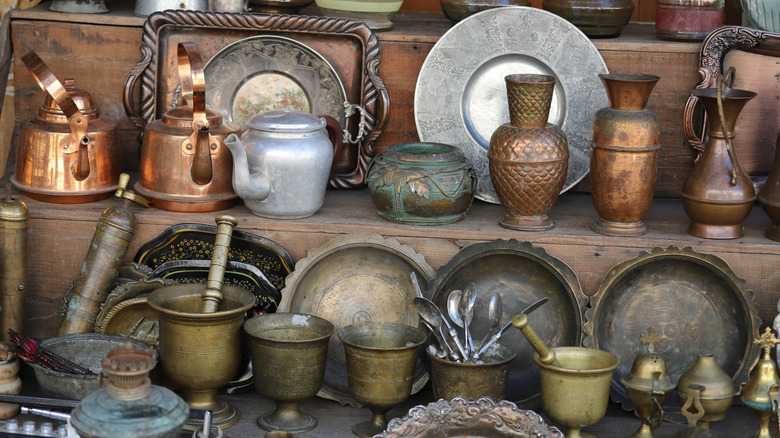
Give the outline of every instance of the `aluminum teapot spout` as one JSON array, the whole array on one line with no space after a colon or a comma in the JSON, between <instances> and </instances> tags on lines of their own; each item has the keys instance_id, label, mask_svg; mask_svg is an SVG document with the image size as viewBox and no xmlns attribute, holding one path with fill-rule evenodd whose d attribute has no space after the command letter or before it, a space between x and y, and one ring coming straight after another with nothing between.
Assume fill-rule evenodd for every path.
<instances>
[{"instance_id":1,"label":"aluminum teapot spout","mask_svg":"<svg viewBox=\"0 0 780 438\"><path fill-rule=\"evenodd\" d=\"M269 181L266 177L259 173L250 173L246 152L243 144L236 134L230 134L224 141L224 145L228 147L232 154L234 164L232 184L233 188L237 195L243 199L256 200L262 200L267 198L271 191L271 186Z\"/></svg>"}]
</instances>

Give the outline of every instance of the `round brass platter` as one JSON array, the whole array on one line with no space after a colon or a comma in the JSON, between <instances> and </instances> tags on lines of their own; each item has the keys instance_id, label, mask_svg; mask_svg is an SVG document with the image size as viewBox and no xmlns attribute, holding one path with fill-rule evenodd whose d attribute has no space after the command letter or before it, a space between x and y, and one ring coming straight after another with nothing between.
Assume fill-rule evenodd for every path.
<instances>
[{"instance_id":1,"label":"round brass platter","mask_svg":"<svg viewBox=\"0 0 780 438\"><path fill-rule=\"evenodd\" d=\"M681 250L672 246L641 253L637 257L617 264L608 272L597 293L591 299L591 307L586 313L584 345L608 351L619 357L621 363L613 374L611 393L613 400L620 402L625 410L633 409L619 380L629 374L635 357L647 349L639 339L652 327L659 338L654 343L654 352L665 360L669 377L674 383L691 367L699 355L712 354L718 364L732 379L736 391L749 379L748 372L757 359L761 349L751 341L759 336L760 321L752 292L746 286L746 282L735 274L726 262L714 255L699 253L688 247ZM667 402L663 410L674 412L680 409L675 393Z\"/></svg>"},{"instance_id":2,"label":"round brass platter","mask_svg":"<svg viewBox=\"0 0 780 438\"><path fill-rule=\"evenodd\" d=\"M413 298L417 296L410 275L413 271L422 282L427 282L435 273L421 254L393 239L386 239L377 234L349 234L334 239L324 245L309 252L307 257L298 261L293 272L288 276L277 311L310 314L326 319L335 326L335 333L345 326L366 321L402 323L413 326L419 325L419 318L412 304ZM319 396L338 401L343 404L358 405L350 395L347 382L345 355L342 343L334 335L330 341L324 381ZM428 380L428 375L422 363L418 361L412 393L418 392Z\"/></svg>"},{"instance_id":3,"label":"round brass platter","mask_svg":"<svg viewBox=\"0 0 780 438\"><path fill-rule=\"evenodd\" d=\"M546 296L550 300L529 315L529 321L547 345L553 347L581 345L582 316L587 300L580 287L577 277L568 265L528 242L498 240L473 244L463 249L444 266L439 269L430 287L431 300L446 314L448 292L455 289L464 290L469 283L474 283L477 295L470 327L474 339L481 339L488 330L488 308L491 296L494 292L500 294L503 308L502 326L529 305ZM511 328L499 340L500 344L513 349L517 356L510 364L506 395L506 399L533 408L540 399L539 367L532 360L534 350L518 330Z\"/></svg>"}]
</instances>

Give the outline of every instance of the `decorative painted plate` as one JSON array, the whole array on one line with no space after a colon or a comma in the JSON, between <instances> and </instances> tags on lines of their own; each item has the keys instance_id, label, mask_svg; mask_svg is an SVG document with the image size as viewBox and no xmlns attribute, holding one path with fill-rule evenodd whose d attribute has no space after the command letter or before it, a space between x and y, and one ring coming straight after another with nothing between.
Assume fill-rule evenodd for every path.
<instances>
[{"instance_id":1,"label":"decorative painted plate","mask_svg":"<svg viewBox=\"0 0 780 438\"><path fill-rule=\"evenodd\" d=\"M287 278L278 312L293 312L310 314L324 318L334 325L336 334L342 328L354 323L368 321L401 323L416 327L419 323L419 316L411 303L417 294L410 275L413 271L421 281L429 281L434 272L421 255L408 246L402 245L395 239L386 239L379 235L349 234L334 239L322 246L310 251L306 257L298 261L292 274ZM318 395L324 398L335 400L343 404L358 405L349 393L344 348L338 336L333 335L330 342L323 386ZM418 361L412 393L418 392L428 382L428 374L422 362Z\"/></svg>"},{"instance_id":2,"label":"decorative painted plate","mask_svg":"<svg viewBox=\"0 0 780 438\"><path fill-rule=\"evenodd\" d=\"M577 277L568 265L546 253L544 249L534 246L529 242L499 240L473 244L463 249L438 271L435 278L430 282L430 291L426 294L447 315L447 296L452 289L464 290L469 283L473 283L477 293L470 329L474 339L481 340L489 329L488 308L492 293L500 293L503 311L502 326L529 305L544 297L549 298L548 302L529 314L529 323L549 347L579 346L581 342L582 316L587 300L580 287ZM497 342L516 351L516 358L511 362L505 399L530 407L538 403L541 392L538 367L532 360L534 350L518 330L511 327Z\"/></svg>"},{"instance_id":3,"label":"decorative painted plate","mask_svg":"<svg viewBox=\"0 0 780 438\"><path fill-rule=\"evenodd\" d=\"M342 128L346 127L345 105L348 101L342 82L330 63L314 50L304 44L289 38L266 35L257 35L237 41L225 47L208 60L204 68L207 106L219 112L228 120L235 122L244 130L250 118L261 111L286 109L333 116Z\"/></svg>"},{"instance_id":4,"label":"decorative painted plate","mask_svg":"<svg viewBox=\"0 0 780 438\"><path fill-rule=\"evenodd\" d=\"M478 174L476 198L496 204L500 202L490 179L487 154L491 135L501 124L510 122L504 76L516 73L539 73L553 76L556 80L549 122L558 125L567 136L570 154L567 178L562 191L567 191L585 177L589 171L591 127L595 111L608 105L607 94L597 74L607 73L607 68L600 54L589 38L567 20L541 9L518 6L509 6L487 10L473 15L456 24L441 37L426 57L416 83L414 110L416 126L421 141L445 143L460 147Z\"/></svg>"},{"instance_id":5,"label":"decorative painted plate","mask_svg":"<svg viewBox=\"0 0 780 438\"><path fill-rule=\"evenodd\" d=\"M620 364L613 374L611 396L627 410L633 409L620 382L621 378L629 374L636 355L648 350L641 340L651 334L655 353L664 359L670 379L674 382L691 367L699 355L712 354L720 367L731 377L736 391L748 380L749 371L761 351L753 342L759 335L760 320L752 291L746 288L746 282L735 274L726 262L716 256L699 253L690 248L679 249L671 246L665 249L656 247L650 253L643 251L633 259L619 263L608 272L597 293L591 299L591 307L586 313L584 346L613 352L620 360ZM666 404L665 410L680 411L679 403L674 395Z\"/></svg>"}]
</instances>

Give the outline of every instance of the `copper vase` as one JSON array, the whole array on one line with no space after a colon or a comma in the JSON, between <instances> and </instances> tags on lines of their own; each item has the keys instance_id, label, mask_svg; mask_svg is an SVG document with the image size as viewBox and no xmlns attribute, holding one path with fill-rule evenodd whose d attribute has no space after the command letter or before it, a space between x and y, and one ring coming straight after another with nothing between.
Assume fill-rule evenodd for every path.
<instances>
[{"instance_id":1,"label":"copper vase","mask_svg":"<svg viewBox=\"0 0 780 438\"><path fill-rule=\"evenodd\" d=\"M698 237L714 239L728 239L739 238L743 236L742 222L748 217L756 196L751 180L738 159L733 147L734 129L737 118L745 104L757 94L750 91L728 88L724 84L728 79L723 79L717 88L696 89L691 92L704 105L709 125L708 139L704 153L682 188L683 207L691 220L688 233Z\"/></svg>"},{"instance_id":2,"label":"copper vase","mask_svg":"<svg viewBox=\"0 0 780 438\"><path fill-rule=\"evenodd\" d=\"M650 75L604 74L599 76L606 87L610 105L597 111L593 121L590 162L593 203L600 217L592 226L593 231L601 234L617 236L637 236L645 234L647 229L641 220L651 207L654 193L660 147L660 121L657 115L646 108L649 97L659 77Z\"/></svg>"},{"instance_id":3,"label":"copper vase","mask_svg":"<svg viewBox=\"0 0 780 438\"><path fill-rule=\"evenodd\" d=\"M488 153L490 176L499 198L507 213L500 223L504 227L517 230L534 231L550 230L554 225L547 215L562 189L567 175L569 152L565 133L557 126L547 122L556 78L547 75L533 74L516 74L505 77L509 105L510 123L503 124L492 134Z\"/></svg>"},{"instance_id":4,"label":"copper vase","mask_svg":"<svg viewBox=\"0 0 780 438\"><path fill-rule=\"evenodd\" d=\"M763 209L772 221L772 224L765 234L770 240L780 241L780 132L776 144L773 165L768 178L765 184L758 195L758 199Z\"/></svg>"}]
</instances>

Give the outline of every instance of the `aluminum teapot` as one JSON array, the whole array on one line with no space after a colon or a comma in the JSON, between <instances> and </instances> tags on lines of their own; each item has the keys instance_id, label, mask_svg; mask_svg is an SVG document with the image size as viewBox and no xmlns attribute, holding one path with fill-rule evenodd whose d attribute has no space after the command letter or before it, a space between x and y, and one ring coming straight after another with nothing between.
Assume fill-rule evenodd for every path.
<instances>
[{"instance_id":1,"label":"aluminum teapot","mask_svg":"<svg viewBox=\"0 0 780 438\"><path fill-rule=\"evenodd\" d=\"M38 200L57 203L80 203L96 201L110 196L118 186L121 169L121 158L117 132L117 124L112 120L102 117L90 94L75 87L74 81L66 80L61 83L35 52L30 51L21 58L47 96L37 116L22 123L20 129L16 167L11 183L31 197Z\"/></svg>"},{"instance_id":2,"label":"aluminum teapot","mask_svg":"<svg viewBox=\"0 0 780 438\"><path fill-rule=\"evenodd\" d=\"M334 166L334 157L338 157L342 146L343 134L336 120L329 116L315 116L305 112L289 110L271 110L254 115L247 125L248 129L240 139L235 134L225 138L225 144L232 153L234 162L233 177L233 188L251 212L258 216L275 219L297 219L311 216L322 206L327 185Z\"/></svg>"},{"instance_id":3,"label":"aluminum teapot","mask_svg":"<svg viewBox=\"0 0 780 438\"><path fill-rule=\"evenodd\" d=\"M192 94L192 107L185 103L166 112L161 119L150 122L146 127L141 151L139 180L135 186L136 192L149 199L153 206L166 210L190 212L201 212L221 210L231 207L238 198L232 188L232 161L230 152L222 144L222 140L230 134L237 131L238 127L229 122L224 123L221 115L205 106L205 82L200 54L193 42L178 43L179 73L183 99Z\"/></svg>"}]
</instances>

